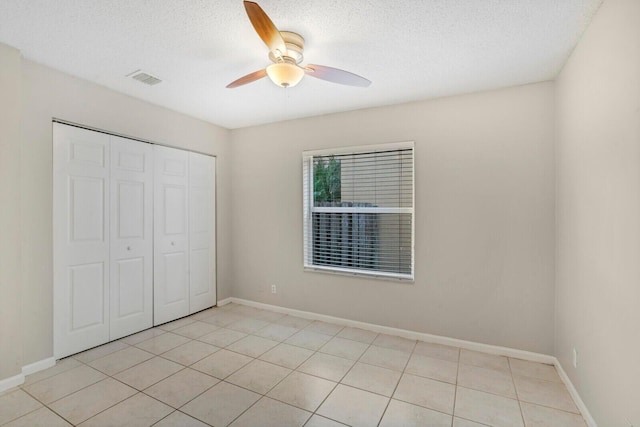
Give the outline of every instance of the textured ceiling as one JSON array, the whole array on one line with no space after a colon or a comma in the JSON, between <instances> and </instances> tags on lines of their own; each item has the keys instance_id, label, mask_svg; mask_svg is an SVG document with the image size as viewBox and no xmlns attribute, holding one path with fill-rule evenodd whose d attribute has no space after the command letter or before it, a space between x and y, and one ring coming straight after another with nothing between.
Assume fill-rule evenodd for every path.
<instances>
[{"instance_id":1,"label":"textured ceiling","mask_svg":"<svg viewBox=\"0 0 640 427\"><path fill-rule=\"evenodd\" d=\"M268 65L268 50L254 31L247 17L241 0L0 0L0 41L19 49L25 58L139 98L230 128L235 128L270 122L549 80L557 75L602 0L257 0L278 28L298 32L306 39L305 62L342 68L370 79L374 83L368 88L347 87L307 77L296 87L284 90L264 79L236 89L225 89L226 85L237 78ZM162 79L162 84L146 86L125 76L139 68Z\"/></svg>"}]
</instances>

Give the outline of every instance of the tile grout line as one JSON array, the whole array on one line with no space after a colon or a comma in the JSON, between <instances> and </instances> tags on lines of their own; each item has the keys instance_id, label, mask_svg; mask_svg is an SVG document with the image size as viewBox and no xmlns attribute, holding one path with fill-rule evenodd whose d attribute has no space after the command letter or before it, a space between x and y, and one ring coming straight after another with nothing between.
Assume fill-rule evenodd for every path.
<instances>
[{"instance_id":1,"label":"tile grout line","mask_svg":"<svg viewBox=\"0 0 640 427\"><path fill-rule=\"evenodd\" d=\"M457 400L457 395L459 378L460 364L460 349L458 349L457 352L456 376L455 382L454 395L454 404L452 410L452 416L451 427L453 427L453 423L455 422L455 411Z\"/></svg>"},{"instance_id":2,"label":"tile grout line","mask_svg":"<svg viewBox=\"0 0 640 427\"><path fill-rule=\"evenodd\" d=\"M511 358L507 358L508 363L512 381L516 395L516 397L520 411L521 418L523 427L526 425L525 418L524 420L524 415L520 398L515 382L513 371L511 364Z\"/></svg>"},{"instance_id":3,"label":"tile grout line","mask_svg":"<svg viewBox=\"0 0 640 427\"><path fill-rule=\"evenodd\" d=\"M408 358L404 366L401 374L388 401L378 422L377 426L379 426L383 419L397 389L404 375L409 362L413 356L417 345L417 340L414 340L413 346Z\"/></svg>"}]
</instances>

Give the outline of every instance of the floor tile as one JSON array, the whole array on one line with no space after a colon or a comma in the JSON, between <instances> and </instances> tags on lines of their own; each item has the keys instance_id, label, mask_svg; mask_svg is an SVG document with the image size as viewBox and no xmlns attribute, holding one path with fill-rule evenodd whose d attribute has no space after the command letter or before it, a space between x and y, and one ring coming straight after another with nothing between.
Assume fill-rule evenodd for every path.
<instances>
[{"instance_id":1,"label":"floor tile","mask_svg":"<svg viewBox=\"0 0 640 427\"><path fill-rule=\"evenodd\" d=\"M17 390L4 394L0 395L0 425L20 417L41 407L42 404L19 388Z\"/></svg>"},{"instance_id":2,"label":"floor tile","mask_svg":"<svg viewBox=\"0 0 640 427\"><path fill-rule=\"evenodd\" d=\"M475 366L507 372L511 372L507 357L473 351L471 350L462 349L460 352L460 363Z\"/></svg>"},{"instance_id":3,"label":"floor tile","mask_svg":"<svg viewBox=\"0 0 640 427\"><path fill-rule=\"evenodd\" d=\"M190 316L192 319L200 321L207 318L211 317L220 312L220 309L217 307L211 307L213 308L206 309L194 314Z\"/></svg>"},{"instance_id":4,"label":"floor tile","mask_svg":"<svg viewBox=\"0 0 640 427\"><path fill-rule=\"evenodd\" d=\"M158 355L185 343L191 340L186 337L169 332L166 333L152 338L135 345L137 347L151 353Z\"/></svg>"},{"instance_id":5,"label":"floor tile","mask_svg":"<svg viewBox=\"0 0 640 427\"><path fill-rule=\"evenodd\" d=\"M66 371L72 369L81 365L82 363L72 357L68 357L57 361L55 365L51 367L46 369L26 376L25 381L23 387L53 376Z\"/></svg>"},{"instance_id":6,"label":"floor tile","mask_svg":"<svg viewBox=\"0 0 640 427\"><path fill-rule=\"evenodd\" d=\"M581 415L571 413L559 410L523 402L521 402L521 407L525 422L527 427L586 427L586 424Z\"/></svg>"},{"instance_id":7,"label":"floor tile","mask_svg":"<svg viewBox=\"0 0 640 427\"><path fill-rule=\"evenodd\" d=\"M514 376L514 380L518 396L521 401L537 404L576 413L580 413L563 383L554 382L541 380L529 377Z\"/></svg>"},{"instance_id":8,"label":"floor tile","mask_svg":"<svg viewBox=\"0 0 640 427\"><path fill-rule=\"evenodd\" d=\"M80 423L86 420L108 408L136 394L136 390L111 378L107 378L99 382L65 397L51 404L50 408L70 422L75 425Z\"/></svg>"},{"instance_id":9,"label":"floor tile","mask_svg":"<svg viewBox=\"0 0 640 427\"><path fill-rule=\"evenodd\" d=\"M283 343L276 346L262 355L259 359L292 369L294 369L298 367L312 355L313 355L313 351L303 348Z\"/></svg>"},{"instance_id":10,"label":"floor tile","mask_svg":"<svg viewBox=\"0 0 640 427\"><path fill-rule=\"evenodd\" d=\"M172 408L142 393L138 393L132 397L110 408L81 424L84 427L103 427L107 425L111 427L140 426L149 426L160 420L173 411Z\"/></svg>"},{"instance_id":11,"label":"floor tile","mask_svg":"<svg viewBox=\"0 0 640 427\"><path fill-rule=\"evenodd\" d=\"M325 322L321 321L315 321L305 328L307 331L319 333L327 335L334 336L344 328L343 326Z\"/></svg>"},{"instance_id":12,"label":"floor tile","mask_svg":"<svg viewBox=\"0 0 640 427\"><path fill-rule=\"evenodd\" d=\"M468 388L495 394L501 395L508 398L517 399L512 376L507 372L467 365L460 363L458 375L458 385Z\"/></svg>"},{"instance_id":13,"label":"floor tile","mask_svg":"<svg viewBox=\"0 0 640 427\"><path fill-rule=\"evenodd\" d=\"M192 368L220 379L223 379L230 375L253 360L253 358L223 349L191 365Z\"/></svg>"},{"instance_id":14,"label":"floor tile","mask_svg":"<svg viewBox=\"0 0 640 427\"><path fill-rule=\"evenodd\" d=\"M377 346L405 352L412 352L414 347L416 343L416 340L412 340L405 338L397 336L384 334L379 334L373 342L373 345Z\"/></svg>"},{"instance_id":15,"label":"floor tile","mask_svg":"<svg viewBox=\"0 0 640 427\"><path fill-rule=\"evenodd\" d=\"M190 316L189 317L185 317L157 326L157 328L167 331L172 331L195 322L197 320Z\"/></svg>"},{"instance_id":16,"label":"floor tile","mask_svg":"<svg viewBox=\"0 0 640 427\"><path fill-rule=\"evenodd\" d=\"M193 339L195 339L219 329L219 327L205 322L196 321L185 326L183 326L172 331L173 333L177 334Z\"/></svg>"},{"instance_id":17,"label":"floor tile","mask_svg":"<svg viewBox=\"0 0 640 427\"><path fill-rule=\"evenodd\" d=\"M258 357L272 348L279 344L277 343L279 342L268 339L252 335L248 335L248 336L228 346L227 349L253 357Z\"/></svg>"},{"instance_id":18,"label":"floor tile","mask_svg":"<svg viewBox=\"0 0 640 427\"><path fill-rule=\"evenodd\" d=\"M358 360L369 346L368 344L350 340L344 338L334 337L323 346L319 351L323 353L330 354L352 360Z\"/></svg>"},{"instance_id":19,"label":"floor tile","mask_svg":"<svg viewBox=\"0 0 640 427\"><path fill-rule=\"evenodd\" d=\"M362 329L350 327L346 327L337 334L338 337L349 339L367 344L371 344L375 340L379 333Z\"/></svg>"},{"instance_id":20,"label":"floor tile","mask_svg":"<svg viewBox=\"0 0 640 427\"><path fill-rule=\"evenodd\" d=\"M438 344L418 341L416 345L414 350L414 354L440 359L456 362L459 362L459 357L460 349L456 347L449 346Z\"/></svg>"},{"instance_id":21,"label":"floor tile","mask_svg":"<svg viewBox=\"0 0 640 427\"><path fill-rule=\"evenodd\" d=\"M135 347L131 346L124 349L95 360L89 363L90 366L110 376L112 376L122 371L154 357L154 355Z\"/></svg>"},{"instance_id":22,"label":"floor tile","mask_svg":"<svg viewBox=\"0 0 640 427\"><path fill-rule=\"evenodd\" d=\"M401 376L400 372L358 362L351 368L351 369L341 382L344 384L389 397L392 395L396 387Z\"/></svg>"},{"instance_id":23,"label":"floor tile","mask_svg":"<svg viewBox=\"0 0 640 427\"><path fill-rule=\"evenodd\" d=\"M400 400L449 414L453 413L454 400L455 396L455 386L451 384L425 378L404 373L393 396L394 399Z\"/></svg>"},{"instance_id":24,"label":"floor tile","mask_svg":"<svg viewBox=\"0 0 640 427\"><path fill-rule=\"evenodd\" d=\"M164 418L157 423L152 426L154 427L208 427L208 425L202 422L179 411L175 411Z\"/></svg>"},{"instance_id":25,"label":"floor tile","mask_svg":"<svg viewBox=\"0 0 640 427\"><path fill-rule=\"evenodd\" d=\"M312 356L297 369L298 371L313 375L333 381L339 382L354 364L354 361L327 354L317 353Z\"/></svg>"},{"instance_id":26,"label":"floor tile","mask_svg":"<svg viewBox=\"0 0 640 427\"><path fill-rule=\"evenodd\" d=\"M222 311L222 312L216 314L201 321L212 324L216 326L223 327L232 323L236 322L245 318L245 317L234 313Z\"/></svg>"},{"instance_id":27,"label":"floor tile","mask_svg":"<svg viewBox=\"0 0 640 427\"><path fill-rule=\"evenodd\" d=\"M3 424L3 427L67 427L72 425L49 409L45 407L38 409L12 421L7 424Z\"/></svg>"},{"instance_id":28,"label":"floor tile","mask_svg":"<svg viewBox=\"0 0 640 427\"><path fill-rule=\"evenodd\" d=\"M410 357L410 353L395 350L371 345L362 356L359 361L370 364L398 371L403 371Z\"/></svg>"},{"instance_id":29,"label":"floor tile","mask_svg":"<svg viewBox=\"0 0 640 427\"><path fill-rule=\"evenodd\" d=\"M388 398L376 394L339 384L319 408L317 412L319 414L355 427L366 426L377 426L389 401Z\"/></svg>"},{"instance_id":30,"label":"floor tile","mask_svg":"<svg viewBox=\"0 0 640 427\"><path fill-rule=\"evenodd\" d=\"M261 312L254 315L253 317L257 319L262 320L269 322L274 322L281 318L285 316L285 314L281 313L273 312L265 310L262 310Z\"/></svg>"},{"instance_id":31,"label":"floor tile","mask_svg":"<svg viewBox=\"0 0 640 427\"><path fill-rule=\"evenodd\" d=\"M446 360L420 355L414 353L411 357L405 369L405 372L412 374L455 384L456 382L458 367L458 363Z\"/></svg>"},{"instance_id":32,"label":"floor tile","mask_svg":"<svg viewBox=\"0 0 640 427\"><path fill-rule=\"evenodd\" d=\"M380 423L380 427L422 427L426 426L433 427L450 427L452 422L452 416L436 411L392 399Z\"/></svg>"},{"instance_id":33,"label":"floor tile","mask_svg":"<svg viewBox=\"0 0 640 427\"><path fill-rule=\"evenodd\" d=\"M252 318L246 318L230 324L226 326L226 328L249 334L257 331L263 328L269 324L269 322Z\"/></svg>"},{"instance_id":34,"label":"floor tile","mask_svg":"<svg viewBox=\"0 0 640 427\"><path fill-rule=\"evenodd\" d=\"M309 411L314 412L335 387L337 383L299 372L292 372L290 375L274 387L268 394L269 397Z\"/></svg>"},{"instance_id":35,"label":"floor tile","mask_svg":"<svg viewBox=\"0 0 640 427\"><path fill-rule=\"evenodd\" d=\"M258 318L255 316L258 316L264 311L260 309L255 307L244 305L237 305L239 306L233 308L233 312L244 317L249 317Z\"/></svg>"},{"instance_id":36,"label":"floor tile","mask_svg":"<svg viewBox=\"0 0 640 427\"><path fill-rule=\"evenodd\" d=\"M527 427L587 427L554 366L457 348L297 317L232 303L224 307L214 308L138 333L59 361L54 367L27 376L23 388L0 394L0 424L10 426L68 426L67 421L84 425L142 425L202 427L208 424L225 426L304 425L308 427L333 427L347 425L480 427L523 426L525 420ZM46 402L50 407L44 407L25 390Z\"/></svg>"},{"instance_id":37,"label":"floor tile","mask_svg":"<svg viewBox=\"0 0 640 427\"><path fill-rule=\"evenodd\" d=\"M296 329L303 329L309 325L314 321L306 319L300 317L287 315L287 316L282 317L274 322L281 325L292 327Z\"/></svg>"},{"instance_id":38,"label":"floor tile","mask_svg":"<svg viewBox=\"0 0 640 427\"><path fill-rule=\"evenodd\" d=\"M162 354L161 357L168 359L186 366L188 366L219 350L221 348L199 341L194 340L188 342Z\"/></svg>"},{"instance_id":39,"label":"floor tile","mask_svg":"<svg viewBox=\"0 0 640 427\"><path fill-rule=\"evenodd\" d=\"M254 405L231 424L232 427L280 427L285 426L289 427L303 426L312 414L306 411L274 400L267 397L264 397Z\"/></svg>"},{"instance_id":40,"label":"floor tile","mask_svg":"<svg viewBox=\"0 0 640 427\"><path fill-rule=\"evenodd\" d=\"M27 392L35 397L43 403L48 404L52 402L106 378L104 374L90 367L83 365L64 372L28 386L24 387Z\"/></svg>"},{"instance_id":41,"label":"floor tile","mask_svg":"<svg viewBox=\"0 0 640 427\"><path fill-rule=\"evenodd\" d=\"M298 329L291 327L275 324L272 323L256 332L253 334L265 338L280 342L285 340L298 331Z\"/></svg>"},{"instance_id":42,"label":"floor tile","mask_svg":"<svg viewBox=\"0 0 640 427\"><path fill-rule=\"evenodd\" d=\"M488 425L484 424L476 423L476 422L468 420L462 418L454 417L453 423L453 427L485 427Z\"/></svg>"},{"instance_id":43,"label":"floor tile","mask_svg":"<svg viewBox=\"0 0 640 427\"><path fill-rule=\"evenodd\" d=\"M163 330L158 328L153 328L125 337L120 340L130 345L134 345L140 343L149 339L166 333L167 332Z\"/></svg>"},{"instance_id":44,"label":"floor tile","mask_svg":"<svg viewBox=\"0 0 640 427\"><path fill-rule=\"evenodd\" d=\"M181 411L213 426L222 427L229 425L236 418L256 402L260 398L259 394L250 391L225 382L220 382L181 408Z\"/></svg>"},{"instance_id":45,"label":"floor tile","mask_svg":"<svg viewBox=\"0 0 640 427\"><path fill-rule=\"evenodd\" d=\"M288 338L285 343L297 346L316 351L320 348L327 342L331 339L331 336L310 331L305 330L301 330L301 331Z\"/></svg>"},{"instance_id":46,"label":"floor tile","mask_svg":"<svg viewBox=\"0 0 640 427\"><path fill-rule=\"evenodd\" d=\"M219 380L203 373L187 368L176 373L168 377L145 390L145 394L149 395L175 408L179 408L198 395L205 391L219 382Z\"/></svg>"},{"instance_id":47,"label":"floor tile","mask_svg":"<svg viewBox=\"0 0 640 427\"><path fill-rule=\"evenodd\" d=\"M113 377L139 390L143 390L165 378L183 369L183 366L176 363L160 357L155 357L133 367L119 373Z\"/></svg>"},{"instance_id":48,"label":"floor tile","mask_svg":"<svg viewBox=\"0 0 640 427\"><path fill-rule=\"evenodd\" d=\"M556 368L552 365L545 364L511 358L509 359L513 375L532 377L534 378L561 383L562 381L556 370Z\"/></svg>"},{"instance_id":49,"label":"floor tile","mask_svg":"<svg viewBox=\"0 0 640 427\"><path fill-rule=\"evenodd\" d=\"M517 400L509 399L504 397L465 388L458 386L456 394L455 415L467 419L497 427L524 427L519 404Z\"/></svg>"},{"instance_id":50,"label":"floor tile","mask_svg":"<svg viewBox=\"0 0 640 427\"><path fill-rule=\"evenodd\" d=\"M114 341L91 349L75 355L73 357L83 363L88 363L92 361L107 355L123 349L128 347L128 344L121 341Z\"/></svg>"},{"instance_id":51,"label":"floor tile","mask_svg":"<svg viewBox=\"0 0 640 427\"><path fill-rule=\"evenodd\" d=\"M291 373L290 369L275 365L259 360L254 360L231 375L225 380L229 382L256 392L261 394L265 394L284 378Z\"/></svg>"},{"instance_id":52,"label":"floor tile","mask_svg":"<svg viewBox=\"0 0 640 427\"><path fill-rule=\"evenodd\" d=\"M237 331L230 330L225 328L221 328L209 334L199 337L198 340L219 347L223 348L247 336L247 334Z\"/></svg>"},{"instance_id":53,"label":"floor tile","mask_svg":"<svg viewBox=\"0 0 640 427\"><path fill-rule=\"evenodd\" d=\"M305 427L344 427L345 424L323 417L319 415L315 414L310 419L305 425Z\"/></svg>"}]
</instances>

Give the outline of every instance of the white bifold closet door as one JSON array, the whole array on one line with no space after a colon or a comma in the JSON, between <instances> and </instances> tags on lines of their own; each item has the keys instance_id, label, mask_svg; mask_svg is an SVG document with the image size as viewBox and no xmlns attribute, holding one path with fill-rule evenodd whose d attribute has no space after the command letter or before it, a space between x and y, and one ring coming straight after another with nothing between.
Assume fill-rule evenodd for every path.
<instances>
[{"instance_id":1,"label":"white bifold closet door","mask_svg":"<svg viewBox=\"0 0 640 427\"><path fill-rule=\"evenodd\" d=\"M53 157L54 187L53 212L54 268L54 354L57 359L109 341L109 312L110 306L109 283L110 272L109 261L109 201L110 187L109 172L110 162L109 135L54 123Z\"/></svg>"},{"instance_id":2,"label":"white bifold closet door","mask_svg":"<svg viewBox=\"0 0 640 427\"><path fill-rule=\"evenodd\" d=\"M216 199L215 188L215 158L197 153L189 153L189 243L190 251L189 255L190 275L190 314L216 305L216 268L215 203Z\"/></svg>"},{"instance_id":3,"label":"white bifold closet door","mask_svg":"<svg viewBox=\"0 0 640 427\"><path fill-rule=\"evenodd\" d=\"M216 305L215 186L215 158L182 150L159 146L54 122L53 129L54 322L54 357L61 358Z\"/></svg>"},{"instance_id":4,"label":"white bifold closet door","mask_svg":"<svg viewBox=\"0 0 640 427\"><path fill-rule=\"evenodd\" d=\"M154 192L154 326L185 316L189 314L189 254L188 205L188 177L189 153L182 150L159 146L154 146L155 175Z\"/></svg>"},{"instance_id":5,"label":"white bifold closet door","mask_svg":"<svg viewBox=\"0 0 640 427\"><path fill-rule=\"evenodd\" d=\"M155 146L154 227L154 325L162 324L212 306L216 304L215 237L215 158L208 156L167 147Z\"/></svg>"},{"instance_id":6,"label":"white bifold closet door","mask_svg":"<svg viewBox=\"0 0 640 427\"><path fill-rule=\"evenodd\" d=\"M152 296L153 290L153 147L149 144L117 137L111 135L110 217L110 340L114 340L153 326Z\"/></svg>"}]
</instances>

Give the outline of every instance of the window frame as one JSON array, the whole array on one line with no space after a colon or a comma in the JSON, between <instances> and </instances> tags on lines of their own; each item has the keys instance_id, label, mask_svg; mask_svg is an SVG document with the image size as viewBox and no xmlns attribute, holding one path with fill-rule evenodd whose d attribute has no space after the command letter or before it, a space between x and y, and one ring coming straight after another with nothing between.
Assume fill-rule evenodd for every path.
<instances>
[{"instance_id":1,"label":"window frame","mask_svg":"<svg viewBox=\"0 0 640 427\"><path fill-rule=\"evenodd\" d=\"M328 273L398 281L413 283L415 279L415 143L411 141L402 142L386 143L303 151L302 155L303 195L303 266L305 271ZM406 274L372 270L371 271L313 264L313 213L352 213L356 211L362 213L402 213L411 215L411 274ZM377 208L369 207L365 208L333 207L314 207L314 193L314 175L313 158L320 156L343 155L412 149L412 195L412 208L401 207L393 208L385 207Z\"/></svg>"}]
</instances>

